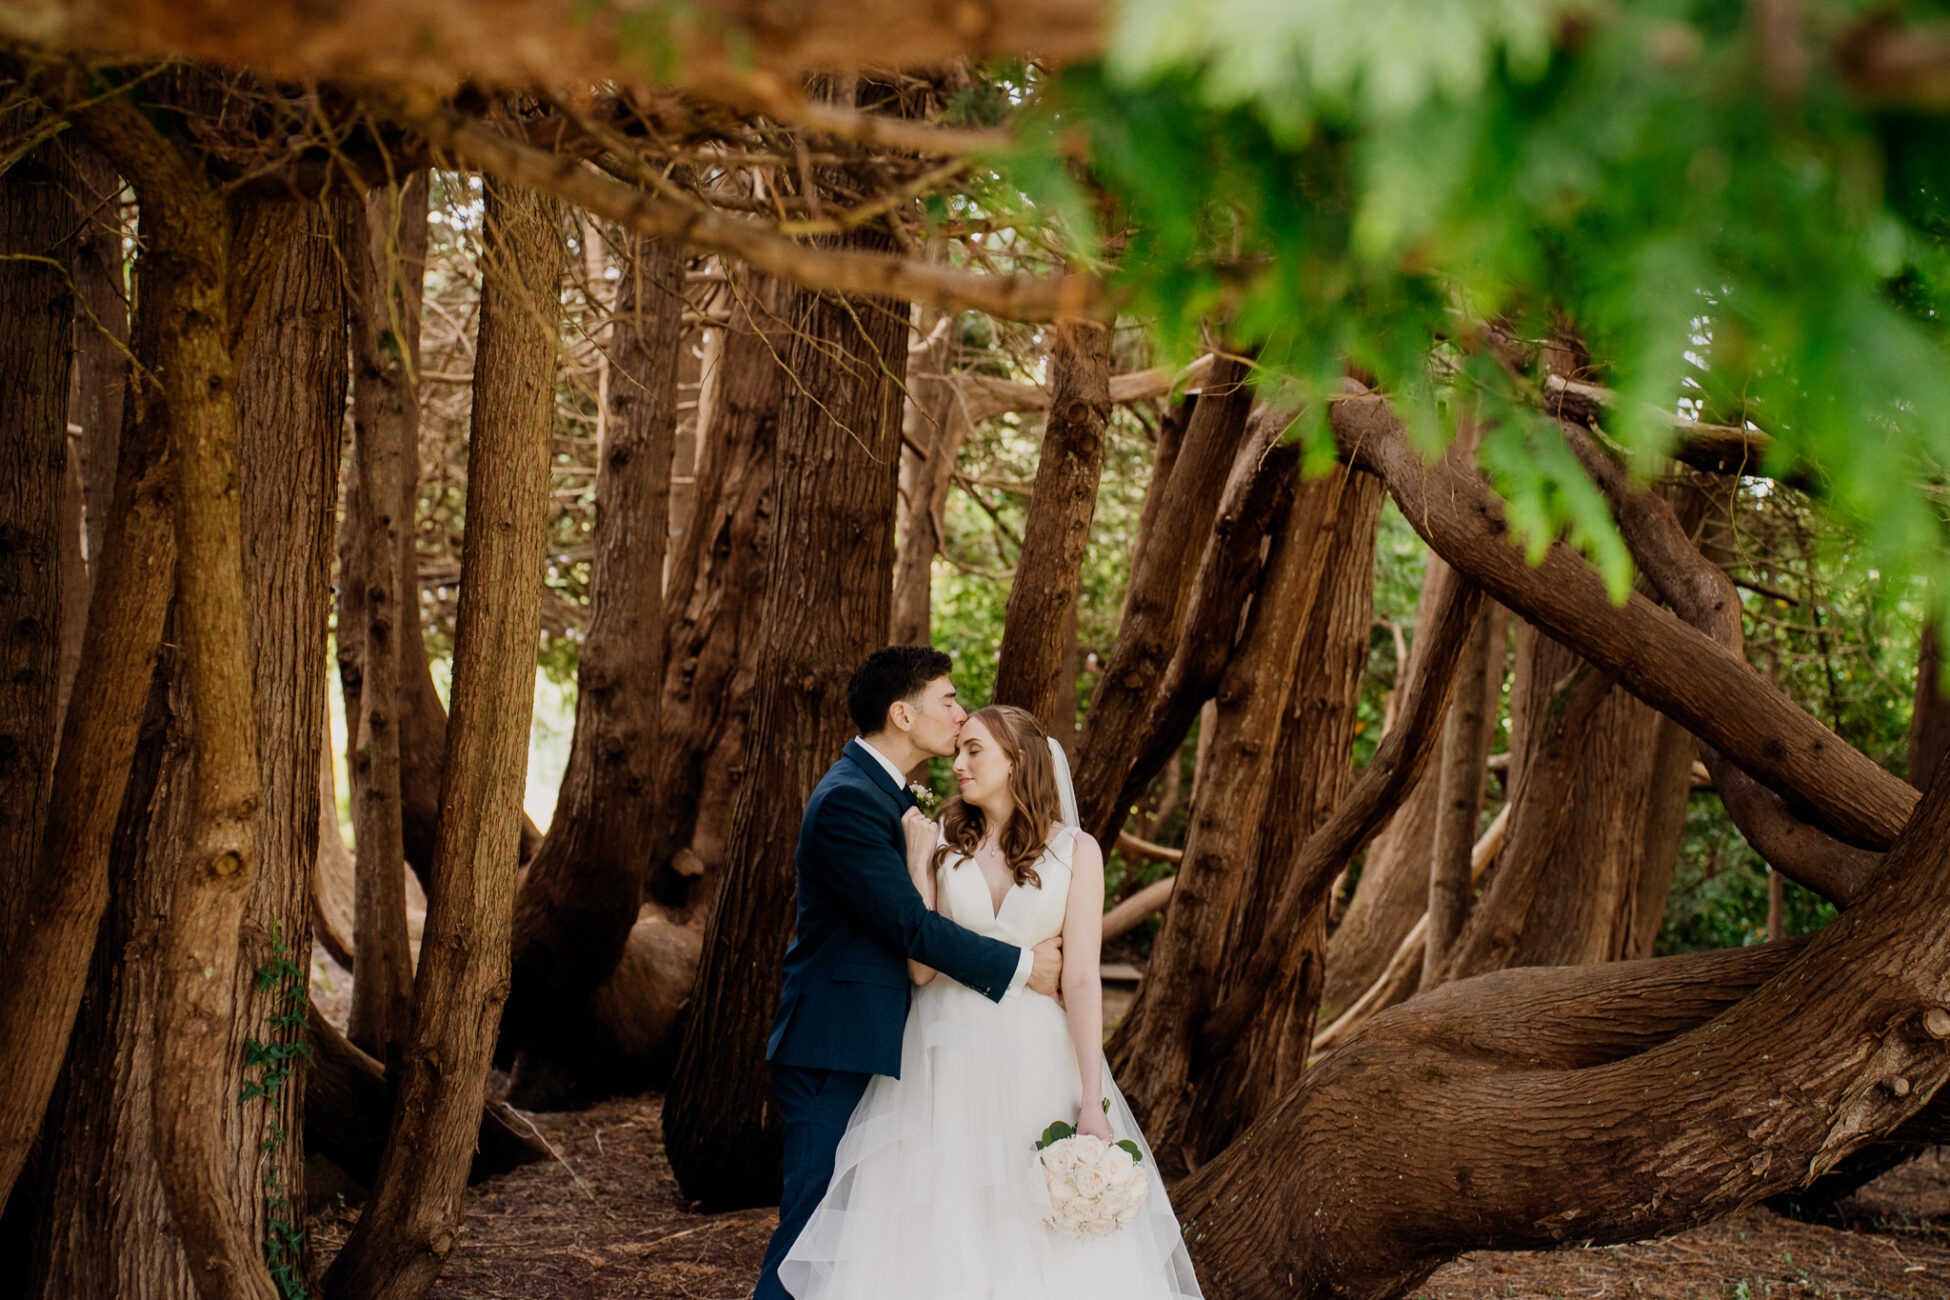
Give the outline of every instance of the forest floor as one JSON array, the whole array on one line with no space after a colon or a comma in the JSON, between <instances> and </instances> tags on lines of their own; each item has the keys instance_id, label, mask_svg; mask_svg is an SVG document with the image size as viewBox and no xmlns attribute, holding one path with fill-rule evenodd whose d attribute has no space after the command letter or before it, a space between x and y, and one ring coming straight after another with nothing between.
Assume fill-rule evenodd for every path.
<instances>
[{"instance_id":1,"label":"forest floor","mask_svg":"<svg viewBox=\"0 0 1950 1300\"><path fill-rule=\"evenodd\" d=\"M609 1100L586 1111L529 1115L557 1157L485 1181L471 1189L461 1241L430 1294L434 1300L745 1300L777 1217L771 1208L705 1216L690 1209L664 1158L660 1095ZM1684 1300L1896 1296L1950 1300L1950 1149L1941 1147L1880 1178L1843 1204L1841 1225L1803 1223L1757 1207L1674 1237L1638 1244L1541 1252L1477 1252L1450 1263L1414 1293L1425 1300L1521 1300L1650 1297ZM320 1272L344 1243L358 1210L335 1205L312 1215L308 1224ZM312 991L322 1010L340 1023L349 1007L349 975L320 953Z\"/></svg>"},{"instance_id":2,"label":"forest floor","mask_svg":"<svg viewBox=\"0 0 1950 1300\"><path fill-rule=\"evenodd\" d=\"M771 1209L703 1216L688 1208L663 1157L660 1096L611 1100L586 1111L531 1116L560 1158L495 1177L472 1189L461 1242L431 1293L435 1300L741 1300L748 1295L776 1216ZM1848 1203L1850 1226L1808 1225L1758 1208L1677 1236L1644 1244L1540 1253L1480 1252L1446 1266L1416 1293L1432 1300L1480 1300L1540 1297L1696 1297L1700 1300L1880 1296L1950 1297L1950 1153L1938 1150L1877 1181ZM343 1242L358 1212L334 1207L312 1217L311 1227L322 1267Z\"/></svg>"}]
</instances>

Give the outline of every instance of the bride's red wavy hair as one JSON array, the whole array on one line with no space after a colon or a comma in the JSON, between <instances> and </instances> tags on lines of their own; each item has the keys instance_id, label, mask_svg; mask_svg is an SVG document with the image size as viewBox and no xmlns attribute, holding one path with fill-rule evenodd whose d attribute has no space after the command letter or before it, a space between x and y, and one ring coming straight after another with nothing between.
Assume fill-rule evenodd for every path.
<instances>
[{"instance_id":1,"label":"bride's red wavy hair","mask_svg":"<svg viewBox=\"0 0 1950 1300\"><path fill-rule=\"evenodd\" d=\"M1041 881L1033 866L1045 847L1052 827L1061 820L1061 807L1047 734L1035 715L1017 706L989 705L969 715L971 721L980 721L993 737L1011 766L1008 784L1015 810L1000 832L1000 847L1017 884L1040 888ZM945 803L939 816L945 842L936 852L934 863L937 870L949 849L967 858L989 833L984 811L956 797Z\"/></svg>"}]
</instances>

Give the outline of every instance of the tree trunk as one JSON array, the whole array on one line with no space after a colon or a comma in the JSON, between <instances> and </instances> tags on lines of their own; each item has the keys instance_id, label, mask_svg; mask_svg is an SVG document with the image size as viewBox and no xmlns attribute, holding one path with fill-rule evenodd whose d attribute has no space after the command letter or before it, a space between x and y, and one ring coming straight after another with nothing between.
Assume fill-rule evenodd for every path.
<instances>
[{"instance_id":1,"label":"tree trunk","mask_svg":"<svg viewBox=\"0 0 1950 1300\"><path fill-rule=\"evenodd\" d=\"M559 1100L588 1072L587 1049L594 1039L585 1012L590 997L614 970L637 916L642 894L643 850L655 823L656 795L651 772L660 748L659 694L644 687L664 680L663 571L682 320L684 259L673 245L633 240L615 312L609 414L599 452L589 625L580 651L575 733L554 817L519 892L514 917L511 996L504 1018L503 1039L523 1049L516 1069L518 1105Z\"/></svg>"},{"instance_id":2,"label":"tree trunk","mask_svg":"<svg viewBox=\"0 0 1950 1300\"><path fill-rule=\"evenodd\" d=\"M1182 1132L1195 1102L1198 1066L1193 1050L1198 1026L1220 997L1235 912L1263 904L1251 894L1253 847L1271 792L1271 771L1309 611L1320 585L1341 511L1347 506L1347 474L1338 474L1296 494L1276 529L1264 580L1253 601L1250 625L1216 695L1218 711L1206 772L1201 775L1176 886L1140 993L1109 1045L1113 1069L1140 1122L1156 1137L1164 1170L1176 1173L1192 1161L1166 1145L1166 1135ZM1277 448L1276 457L1297 470L1298 446Z\"/></svg>"},{"instance_id":3,"label":"tree trunk","mask_svg":"<svg viewBox=\"0 0 1950 1300\"><path fill-rule=\"evenodd\" d=\"M80 491L81 538L69 538L64 524L64 545L79 539L85 547L86 562L62 581L71 593L72 631L64 629L63 660L57 722L65 717L85 633L87 600L101 556L115 485L117 445L121 433L127 376L129 317L120 198L123 181L99 151L78 138L64 140L78 179L72 208L81 226L74 242L73 274L77 305L68 410L70 478Z\"/></svg>"},{"instance_id":4,"label":"tree trunk","mask_svg":"<svg viewBox=\"0 0 1950 1300\"><path fill-rule=\"evenodd\" d=\"M1613 690L1596 711L1583 744L1583 753L1567 788L1526 792L1525 798L1542 797L1576 810L1534 864L1524 861L1529 850L1514 837L1499 856L1486 907L1501 890L1502 879L1533 871L1537 874L1527 915L1502 921L1516 937L1507 965L1565 965L1648 956L1664 917L1666 895L1677 858L1695 749L1685 731L1627 694ZM1578 658L1526 625L1520 629L1512 691L1512 791L1528 786L1524 771L1545 727L1553 685L1577 668Z\"/></svg>"},{"instance_id":5,"label":"tree trunk","mask_svg":"<svg viewBox=\"0 0 1950 1300\"><path fill-rule=\"evenodd\" d=\"M1485 709L1487 681L1493 656L1500 674L1502 655L1492 642L1493 618L1481 619L1458 673L1458 687L1447 718L1442 752L1433 778L1439 794L1429 873L1428 916L1421 981L1423 988L1434 986L1443 962L1469 914L1473 893L1472 854L1482 807L1487 771L1483 759L1496 716Z\"/></svg>"},{"instance_id":6,"label":"tree trunk","mask_svg":"<svg viewBox=\"0 0 1950 1300\"><path fill-rule=\"evenodd\" d=\"M993 699L1025 708L1046 724L1052 734L1068 741L1075 714L1054 727L1064 665L1074 656L1074 619L1079 597L1080 568L1088 541L1105 451L1105 432L1110 412L1109 329L1094 323L1055 327L1050 355L1051 397L1016 575L1009 592Z\"/></svg>"},{"instance_id":7,"label":"tree trunk","mask_svg":"<svg viewBox=\"0 0 1950 1300\"><path fill-rule=\"evenodd\" d=\"M174 577L173 470L165 453L168 431L161 397L152 386L137 392L130 429L121 442L116 488L91 602L83 654L55 767L41 849L32 877L20 887L16 940L7 946L0 988L0 1056L11 1068L0 1072L0 1196L12 1189L60 1070L90 967L89 957L109 894L110 840L129 775L151 674ZM160 308L167 295L160 290L146 300L138 322L135 354L152 368L159 358ZM82 1288L65 1294L110 1294ZM156 279L168 278L154 263Z\"/></svg>"},{"instance_id":8,"label":"tree trunk","mask_svg":"<svg viewBox=\"0 0 1950 1300\"><path fill-rule=\"evenodd\" d=\"M304 1133L307 1152L329 1159L353 1181L365 1187L374 1183L383 1159L391 1102L382 1065L352 1044L313 1004L307 1013L306 1036L311 1052L304 1097ZM469 1184L524 1165L549 1159L552 1154L530 1125L501 1101L490 1099L484 1108L468 1174Z\"/></svg>"},{"instance_id":9,"label":"tree trunk","mask_svg":"<svg viewBox=\"0 0 1950 1300\"><path fill-rule=\"evenodd\" d=\"M264 270L253 318L225 332L247 339L236 350L239 497L249 543L241 560L247 593L243 675L257 732L259 870L232 929L231 1014L194 1060L221 1105L216 1119L223 1158L215 1174L251 1259L289 1270L298 1267L303 1084L290 1072L302 1023L306 912L318 832L317 788L330 524L346 383L343 305L328 224L316 206L245 204L237 242L280 253ZM200 724L179 652L171 648L162 660L115 841L115 896L76 1031L59 1121L36 1292L45 1295L197 1295L199 1277L165 1211L156 1052L164 938L159 920L173 906L187 834L193 824L196 738ZM141 358L169 292L152 286L165 267L147 262L136 331ZM141 447L145 420L132 427L127 447Z\"/></svg>"},{"instance_id":10,"label":"tree trunk","mask_svg":"<svg viewBox=\"0 0 1950 1300\"><path fill-rule=\"evenodd\" d=\"M1227 1154L1197 1172L1176 1197L1206 1290L1218 1300L1277 1296L1398 1297L1459 1251L1635 1240L1704 1221L1816 1177L1920 1111L1950 1075L1950 932L1915 922L1949 907L1950 780L1937 779L1850 918L1786 952L1773 946L1596 967L1516 969L1446 986L1379 1016L1323 1061Z\"/></svg>"},{"instance_id":11,"label":"tree trunk","mask_svg":"<svg viewBox=\"0 0 1950 1300\"><path fill-rule=\"evenodd\" d=\"M1154 511L1148 496L1140 524L1140 549L1135 556L1117 640L1096 686L1078 744L1080 762L1075 776L1080 823L1102 843L1113 843L1127 812L1121 796L1129 766L1129 744L1138 735L1179 638L1190 590L1229 475L1245 435L1251 406L1246 363L1226 357L1216 363L1193 411L1183 443L1170 464Z\"/></svg>"},{"instance_id":12,"label":"tree trunk","mask_svg":"<svg viewBox=\"0 0 1950 1300\"><path fill-rule=\"evenodd\" d=\"M1367 852L1348 910L1329 940L1327 969L1319 1016L1331 1022L1365 993L1381 974L1404 937L1426 912L1440 786L1434 768L1411 787ZM1395 692L1397 699L1418 670L1435 592L1450 574L1447 563L1432 551L1426 558L1413 639L1405 662L1398 664Z\"/></svg>"},{"instance_id":13,"label":"tree trunk","mask_svg":"<svg viewBox=\"0 0 1950 1300\"><path fill-rule=\"evenodd\" d=\"M774 466L788 336L780 312L785 296L776 281L732 268L733 302L708 426L701 430L695 514L673 572L666 599L668 627L661 720L664 742L654 773L660 811L650 850L651 892L662 902L675 906L706 903L722 877L731 807L747 771L746 748L759 626L775 507Z\"/></svg>"},{"instance_id":14,"label":"tree trunk","mask_svg":"<svg viewBox=\"0 0 1950 1300\"><path fill-rule=\"evenodd\" d=\"M0 343L6 350L0 369L0 580L0 625L8 630L0 656L0 883L0 949L12 948L12 937L41 846L57 740L59 679L64 619L62 509L68 456L66 427L75 300L70 284L73 170L59 146L47 143L0 175Z\"/></svg>"},{"instance_id":15,"label":"tree trunk","mask_svg":"<svg viewBox=\"0 0 1950 1300\"><path fill-rule=\"evenodd\" d=\"M1926 621L1921 634L1912 718L1908 733L1908 780L1919 789L1925 788L1934 774L1944 753L1950 750L1950 699L1943 691L1943 661L1940 640L1936 626Z\"/></svg>"},{"instance_id":16,"label":"tree trunk","mask_svg":"<svg viewBox=\"0 0 1950 1300\"><path fill-rule=\"evenodd\" d=\"M773 1203L779 1194L780 1131L770 1095L763 1048L777 1004L782 957L793 925L794 851L800 816L817 780L852 732L845 705L847 680L888 628L907 313L894 303L844 300L793 293L785 317L793 325L785 366L797 379L781 403L775 512L745 778L740 782L727 847L724 885L707 930L690 1013L663 1118L672 1167L685 1194L711 1209ZM878 237L849 236L848 247L879 246Z\"/></svg>"},{"instance_id":17,"label":"tree trunk","mask_svg":"<svg viewBox=\"0 0 1950 1300\"><path fill-rule=\"evenodd\" d=\"M889 644L924 644L930 639L932 561L941 548L943 516L958 453L971 430L965 406L951 380L956 317L924 309L920 314L921 335L925 345L916 365L910 365L909 400L905 407L899 493L900 507Z\"/></svg>"},{"instance_id":18,"label":"tree trunk","mask_svg":"<svg viewBox=\"0 0 1950 1300\"><path fill-rule=\"evenodd\" d=\"M356 654L358 689L346 699L355 854L353 988L347 1036L364 1051L396 1069L410 1011L412 975L400 865L404 858L400 725L402 685L400 636L406 602L418 603L418 593L404 587L404 550L413 544L414 502L408 495L405 463L417 459L417 388L411 366L419 305L419 267L409 268L395 234L414 196L398 187L377 187L361 201L343 201L339 245L349 270L354 369L354 472L347 473L346 540L350 542L345 586L356 586L341 606L341 633L340 663Z\"/></svg>"},{"instance_id":19,"label":"tree trunk","mask_svg":"<svg viewBox=\"0 0 1950 1300\"><path fill-rule=\"evenodd\" d=\"M469 448L468 518L463 543L462 595L455 642L453 707L429 910L410 1027L387 1146L372 1198L325 1281L328 1294L347 1298L418 1297L427 1291L455 1243L467 1170L485 1099L487 1072L507 983L528 734L532 713L553 408L559 279L567 261L557 203L490 179L485 184L484 269Z\"/></svg>"},{"instance_id":20,"label":"tree trunk","mask_svg":"<svg viewBox=\"0 0 1950 1300\"><path fill-rule=\"evenodd\" d=\"M1274 451L1282 431L1276 420L1256 419L1235 463L1194 580L1179 640L1136 734L1119 738L1127 768L1119 803L1127 807L1142 799L1159 772L1176 760L1190 726L1216 693L1240 637L1244 612L1262 578L1271 534L1289 509L1299 474L1292 456Z\"/></svg>"},{"instance_id":21,"label":"tree trunk","mask_svg":"<svg viewBox=\"0 0 1950 1300\"><path fill-rule=\"evenodd\" d=\"M1324 571L1305 621L1295 680L1275 751L1270 786L1278 795L1268 804L1240 894L1249 902L1233 911L1220 983L1230 997L1254 977L1252 959L1264 950L1279 953L1272 978L1252 986L1260 1001L1254 1019L1224 1055L1198 1058L1199 1097L1185 1129L1188 1165L1211 1159L1296 1083L1307 1064L1325 971L1327 908L1333 875L1306 876L1296 869L1308 841L1345 800L1352 783L1351 752L1373 616L1374 550L1383 489L1372 477L1340 469L1300 489L1306 494L1340 493L1341 503L1334 530L1313 562ZM1266 918L1284 904L1302 915L1297 928L1270 942Z\"/></svg>"}]
</instances>

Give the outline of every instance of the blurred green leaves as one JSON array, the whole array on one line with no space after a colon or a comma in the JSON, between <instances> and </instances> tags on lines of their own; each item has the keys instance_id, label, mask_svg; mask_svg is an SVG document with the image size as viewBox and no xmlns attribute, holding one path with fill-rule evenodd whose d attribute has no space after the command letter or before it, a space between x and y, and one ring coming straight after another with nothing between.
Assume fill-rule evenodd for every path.
<instances>
[{"instance_id":1,"label":"blurred green leaves","mask_svg":"<svg viewBox=\"0 0 1950 1300\"><path fill-rule=\"evenodd\" d=\"M1778 463L1812 466L1832 506L1860 525L1876 561L1887 570L1934 574L1944 565L1943 526L1926 490L1950 459L1950 375L1941 330L1950 277L1950 136L1938 122L1861 107L1825 46L1864 13L1852 0L1801 4L1805 74L1783 86L1744 5L1725 0L1658 0L1628 7L1522 1L1129 0L1101 64L1068 67L1038 85L1008 178L1033 204L1069 214L1063 238L1076 239L1074 173L1057 160L1085 156L1099 211L1118 214L1116 287L1174 357L1189 355L1214 316L1292 396L1320 407L1351 367L1377 380L1426 449L1453 432L1451 393L1462 389L1485 429L1482 455L1531 551L1562 534L1587 551L1621 599L1631 570L1602 502L1536 419L1535 374L1457 361L1489 323L1521 342L1544 342L1567 323L1595 360L1589 378L1618 390L1605 430L1644 475L1671 445L1677 415L1767 431Z\"/></svg>"}]
</instances>

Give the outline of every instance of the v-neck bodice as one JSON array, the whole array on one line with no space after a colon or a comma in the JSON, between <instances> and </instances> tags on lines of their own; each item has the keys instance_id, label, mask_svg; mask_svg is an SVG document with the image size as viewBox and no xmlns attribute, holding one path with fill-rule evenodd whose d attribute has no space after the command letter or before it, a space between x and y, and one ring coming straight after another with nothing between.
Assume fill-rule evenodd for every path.
<instances>
[{"instance_id":1,"label":"v-neck bodice","mask_svg":"<svg viewBox=\"0 0 1950 1300\"><path fill-rule=\"evenodd\" d=\"M1004 894L1000 906L995 906L988 879L974 862L951 849L937 872L937 907L941 914L968 930L1020 946L1032 946L1061 932L1067 900L1076 830L1064 826L1053 833L1034 865L1040 885L1012 884Z\"/></svg>"}]
</instances>

